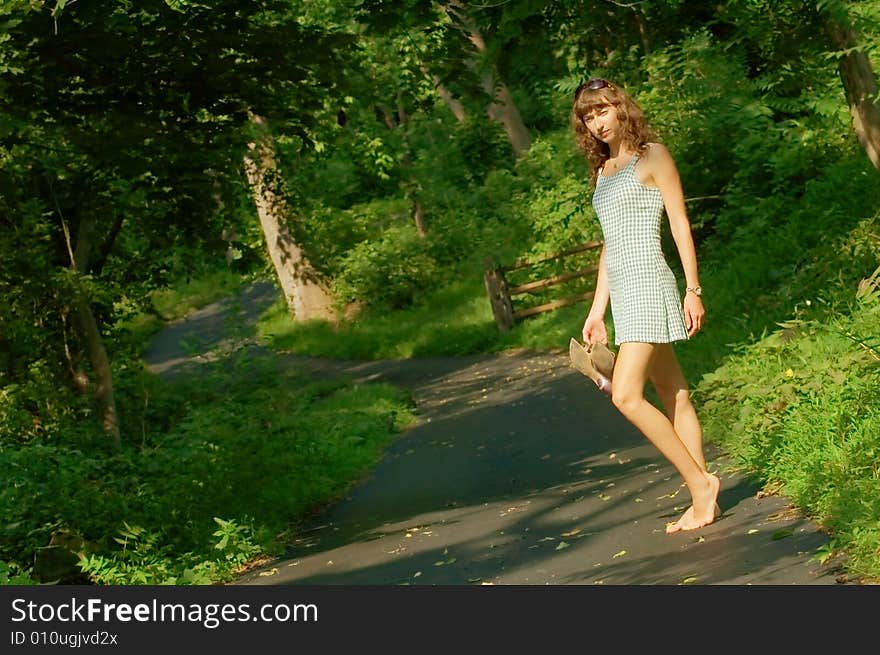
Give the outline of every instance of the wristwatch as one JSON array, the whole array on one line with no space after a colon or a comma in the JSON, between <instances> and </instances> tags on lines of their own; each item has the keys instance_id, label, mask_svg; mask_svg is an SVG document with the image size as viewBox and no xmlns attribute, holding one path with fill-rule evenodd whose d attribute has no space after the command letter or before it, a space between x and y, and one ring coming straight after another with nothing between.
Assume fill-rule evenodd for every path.
<instances>
[{"instance_id":1,"label":"wristwatch","mask_svg":"<svg viewBox=\"0 0 880 655\"><path fill-rule=\"evenodd\" d=\"M701 297L702 293L702 289L699 285L695 287L690 287L686 288L686 293L691 292L695 294L696 296Z\"/></svg>"}]
</instances>

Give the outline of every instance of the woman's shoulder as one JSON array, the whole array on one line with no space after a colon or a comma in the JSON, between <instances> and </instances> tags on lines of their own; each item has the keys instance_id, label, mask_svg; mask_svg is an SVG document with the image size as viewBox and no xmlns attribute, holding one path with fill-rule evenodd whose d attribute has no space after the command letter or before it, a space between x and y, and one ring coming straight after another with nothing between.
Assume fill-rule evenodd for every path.
<instances>
[{"instance_id":1,"label":"woman's shoulder","mask_svg":"<svg viewBox=\"0 0 880 655\"><path fill-rule=\"evenodd\" d=\"M668 149L663 143L657 142L649 142L643 145L645 146L642 152L642 158L671 158L671 154Z\"/></svg>"},{"instance_id":2,"label":"woman's shoulder","mask_svg":"<svg viewBox=\"0 0 880 655\"><path fill-rule=\"evenodd\" d=\"M654 170L658 168L666 167L675 165L674 160L669 150L664 144L657 142L648 142L639 157L645 162L645 166L649 169Z\"/></svg>"}]
</instances>

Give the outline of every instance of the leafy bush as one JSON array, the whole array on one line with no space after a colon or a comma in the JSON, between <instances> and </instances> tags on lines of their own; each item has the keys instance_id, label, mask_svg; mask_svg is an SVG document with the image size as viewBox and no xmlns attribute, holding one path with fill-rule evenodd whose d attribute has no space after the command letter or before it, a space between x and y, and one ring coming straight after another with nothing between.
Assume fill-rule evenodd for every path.
<instances>
[{"instance_id":1,"label":"leafy bush","mask_svg":"<svg viewBox=\"0 0 880 655\"><path fill-rule=\"evenodd\" d=\"M298 370L279 370L274 364L243 357L207 366L194 379L182 378L172 384L155 380L139 387L134 381L122 386L119 401L122 414L142 412L142 422L130 420L126 425L122 452L111 455L46 435L30 443L0 450L0 466L5 472L5 483L0 490L0 515L4 516L0 553L11 579L21 577L16 571L29 572L35 554L61 532L76 536L82 571L98 584L198 584L231 579L240 566L258 554L275 554L283 542L277 540L316 507L337 497L377 458L394 433L412 420L410 398L386 385L353 386L345 381L308 382Z\"/></svg>"},{"instance_id":2,"label":"leafy bush","mask_svg":"<svg viewBox=\"0 0 880 655\"><path fill-rule=\"evenodd\" d=\"M499 166L503 162L508 161L512 162L512 149L501 125L479 116L468 118L455 126L454 138L465 164L464 175L469 182L479 184L488 172Z\"/></svg>"},{"instance_id":3,"label":"leafy bush","mask_svg":"<svg viewBox=\"0 0 880 655\"><path fill-rule=\"evenodd\" d=\"M337 301L343 303L358 301L373 309L400 309L413 305L420 293L438 284L437 266L423 239L419 237L413 226L392 226L383 232L380 238L359 243L346 253L342 261L339 274L334 281L334 291Z\"/></svg>"},{"instance_id":4,"label":"leafy bush","mask_svg":"<svg viewBox=\"0 0 880 655\"><path fill-rule=\"evenodd\" d=\"M880 294L880 267L861 283L849 311L820 320L795 318L781 324L781 328L749 347L744 346L716 370L703 376L695 391L706 431L771 487L778 488L835 535L835 543L849 552L849 569L861 575L880 578L880 501L880 411Z\"/></svg>"}]
</instances>

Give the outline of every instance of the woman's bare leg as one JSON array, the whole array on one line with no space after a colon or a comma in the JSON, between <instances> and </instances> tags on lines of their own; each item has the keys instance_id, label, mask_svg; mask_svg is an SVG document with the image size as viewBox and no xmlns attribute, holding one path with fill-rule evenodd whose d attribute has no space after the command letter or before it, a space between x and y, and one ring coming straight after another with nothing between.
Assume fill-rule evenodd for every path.
<instances>
[{"instance_id":1,"label":"woman's bare leg","mask_svg":"<svg viewBox=\"0 0 880 655\"><path fill-rule=\"evenodd\" d=\"M691 453L689 448L678 434L669 418L644 398L644 389L658 349L654 344L633 342L620 344L612 382L612 401L622 414L647 437L681 474L692 497L692 505L677 522L667 527L667 532L697 529L714 522L717 497L720 487L720 480L705 470L705 462L700 463ZM661 355L661 365L665 359Z\"/></svg>"},{"instance_id":2,"label":"woman's bare leg","mask_svg":"<svg viewBox=\"0 0 880 655\"><path fill-rule=\"evenodd\" d=\"M657 344L649 373L649 378L665 409L667 416L673 424L674 429L686 446L694 459L704 471L707 470L703 446L703 434L701 425L691 401L687 382L681 370L671 344Z\"/></svg>"}]
</instances>

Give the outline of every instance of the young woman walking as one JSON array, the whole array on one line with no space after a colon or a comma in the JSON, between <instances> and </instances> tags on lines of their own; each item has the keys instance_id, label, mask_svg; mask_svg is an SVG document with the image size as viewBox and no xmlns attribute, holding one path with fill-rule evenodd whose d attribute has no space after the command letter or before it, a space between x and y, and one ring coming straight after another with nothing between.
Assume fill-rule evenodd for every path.
<instances>
[{"instance_id":1,"label":"young woman walking","mask_svg":"<svg viewBox=\"0 0 880 655\"><path fill-rule=\"evenodd\" d=\"M650 440L680 473L691 495L692 504L678 520L666 526L667 533L698 529L712 523L720 512L717 502L721 481L707 470L703 449L702 428L690 399L688 386L671 344L691 338L703 327L705 316L694 244L677 167L667 148L655 140L637 103L619 86L601 78L593 78L576 89L571 119L577 145L590 163L594 192L592 202L602 228L604 243L593 301L582 330L585 343L608 342L605 314L610 300L617 354L612 383L612 402L625 417ZM665 210L687 283L683 302L674 276L661 250L661 219ZM666 411L665 415L644 397L646 382L651 382Z\"/></svg>"}]
</instances>

